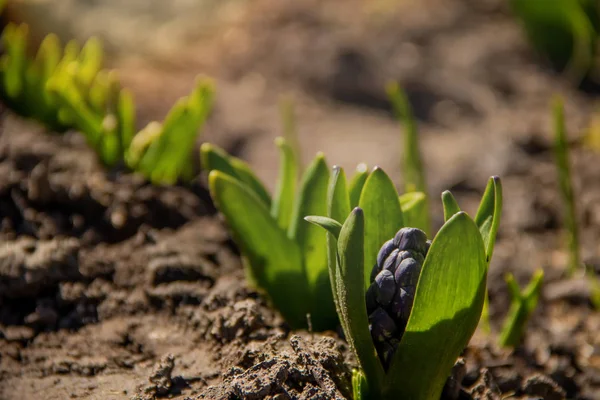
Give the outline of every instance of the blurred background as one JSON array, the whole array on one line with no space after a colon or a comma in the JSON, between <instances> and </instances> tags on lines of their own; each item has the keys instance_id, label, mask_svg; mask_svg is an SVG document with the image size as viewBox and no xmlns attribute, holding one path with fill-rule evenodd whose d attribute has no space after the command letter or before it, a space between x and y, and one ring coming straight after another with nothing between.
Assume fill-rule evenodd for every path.
<instances>
[{"instance_id":1,"label":"blurred background","mask_svg":"<svg viewBox=\"0 0 600 400\"><path fill-rule=\"evenodd\" d=\"M581 0L548 2L541 0L326 0L275 1L271 0L143 0L118 1L114 0L23 0L10 2L5 19L28 22L38 43L49 31L59 34L63 41L98 36L104 41L107 67L118 69L124 85L133 90L140 112L140 125L162 119L176 99L188 93L197 74L209 75L217 81L217 103L200 140L212 142L249 161L271 189L275 184L278 154L272 140L283 133L279 105L282 98L294 98L303 159L306 163L318 151L324 151L330 163L352 169L359 162L383 166L396 182L401 182L399 124L394 118L384 89L387 82L396 80L405 88L418 120L424 156L437 215L441 215L436 193L452 188L469 201L490 175L519 176L531 170L530 157L550 149L550 98L557 93L565 96L568 125L574 141L582 137L593 112L595 99L592 70L581 56L580 41L593 50L596 42L586 42L579 14L561 5L598 6L596 1ZM515 227L539 223L539 203L555 203L557 194L550 199L518 201L505 212ZM506 181L508 195L526 200L531 190L531 182L521 178ZM542 170L534 179L552 179Z\"/></svg>"}]
</instances>

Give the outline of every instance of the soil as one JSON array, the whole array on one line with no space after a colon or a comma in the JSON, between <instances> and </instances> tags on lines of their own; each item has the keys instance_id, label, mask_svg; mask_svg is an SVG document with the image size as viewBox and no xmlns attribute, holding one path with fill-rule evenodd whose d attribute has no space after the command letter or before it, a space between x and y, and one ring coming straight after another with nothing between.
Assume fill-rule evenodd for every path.
<instances>
[{"instance_id":1,"label":"soil","mask_svg":"<svg viewBox=\"0 0 600 400\"><path fill-rule=\"evenodd\" d=\"M167 62L162 53L145 48L142 54L127 55L135 45L110 48L125 83L137 94L141 120L161 119L174 99L186 93L197 72L216 77L218 101L201 140L214 142L250 162L271 189L278 165L272 139L281 133L276 101L285 93L296 99L299 135L305 162L318 150L324 151L330 162L350 168L362 161L383 166L400 185L398 128L382 90L387 79L399 80L406 89L418 119L431 194L451 189L465 210L473 212L489 175L501 175L505 194L504 214L489 277L492 334L479 330L457 363L444 391L444 399L600 399L600 313L593 309L588 284L581 276L566 279L567 254L561 201L553 158L549 100L556 92L565 97L584 263L600 274L600 155L582 145L582 133L594 108L595 94L578 90L533 53L501 1L443 0L408 2L346 0L279 2L265 0L239 5L237 14L203 36L196 32L182 47L171 43ZM2 109L0 147L0 399L341 399L351 397L350 378L355 361L343 339L335 332L291 331L262 295L246 284L238 251L210 201L202 174L191 184L166 187L153 186L123 169L105 170L77 133L55 135ZM513 351L498 348L497 337L510 302L503 275L511 271L523 286L537 268L545 269L545 290L521 345ZM436 226L441 224L440 202L433 203Z\"/></svg>"}]
</instances>

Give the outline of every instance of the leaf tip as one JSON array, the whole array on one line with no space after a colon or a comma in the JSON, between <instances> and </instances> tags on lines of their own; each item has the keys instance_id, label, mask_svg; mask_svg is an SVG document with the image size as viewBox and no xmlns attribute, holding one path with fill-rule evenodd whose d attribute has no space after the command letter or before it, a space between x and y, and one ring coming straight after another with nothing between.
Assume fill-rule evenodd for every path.
<instances>
[{"instance_id":1,"label":"leaf tip","mask_svg":"<svg viewBox=\"0 0 600 400\"><path fill-rule=\"evenodd\" d=\"M285 145L286 141L284 137L279 136L277 137L276 137L274 141L275 145L279 148L283 147Z\"/></svg>"}]
</instances>

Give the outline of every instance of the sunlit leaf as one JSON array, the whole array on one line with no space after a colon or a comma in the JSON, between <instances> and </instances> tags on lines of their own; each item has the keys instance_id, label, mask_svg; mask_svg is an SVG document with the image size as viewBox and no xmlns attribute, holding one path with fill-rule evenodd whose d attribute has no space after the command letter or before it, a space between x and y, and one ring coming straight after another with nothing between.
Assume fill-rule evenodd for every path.
<instances>
[{"instance_id":1,"label":"sunlit leaf","mask_svg":"<svg viewBox=\"0 0 600 400\"><path fill-rule=\"evenodd\" d=\"M444 384L457 358L469 341L477 326L484 301L487 266L483 241L476 225L465 213L461 212L452 217L440 230L434 239L423 266L417 287L413 308L406 329L388 372L384 391L386 399L404 399L419 400L439 398Z\"/></svg>"},{"instance_id":2,"label":"sunlit leaf","mask_svg":"<svg viewBox=\"0 0 600 400\"><path fill-rule=\"evenodd\" d=\"M292 215L297 183L299 165L292 148L284 138L278 137L275 142L280 152L280 160L279 175L271 209L272 216L277 219L280 227L285 230L288 229Z\"/></svg>"},{"instance_id":3,"label":"sunlit leaf","mask_svg":"<svg viewBox=\"0 0 600 400\"><path fill-rule=\"evenodd\" d=\"M373 265L376 263L377 254L382 244L394 236L399 229L405 226L399 198L397 192L393 183L386 173L380 168L376 167L366 180L360 199L359 204L365 215L365 239L364 262L364 281L367 286Z\"/></svg>"},{"instance_id":4,"label":"sunlit leaf","mask_svg":"<svg viewBox=\"0 0 600 400\"><path fill-rule=\"evenodd\" d=\"M214 170L209 175L209 183L211 195L220 211L225 217L227 224L232 232L233 239L247 258L251 280L268 292L273 303L282 313L288 322L294 327L305 327L308 305L303 301L290 301L290 299L309 299L308 286L302 263L302 256L299 246L287 237L271 216L269 210L262 200L258 198L254 192L238 180L222 172Z\"/></svg>"}]
</instances>

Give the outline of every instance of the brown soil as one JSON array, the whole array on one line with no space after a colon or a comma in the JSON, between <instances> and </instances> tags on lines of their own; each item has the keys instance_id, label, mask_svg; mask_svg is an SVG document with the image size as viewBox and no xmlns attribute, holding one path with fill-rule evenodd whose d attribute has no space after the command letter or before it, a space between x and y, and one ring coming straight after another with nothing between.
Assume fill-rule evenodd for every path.
<instances>
[{"instance_id":1,"label":"brown soil","mask_svg":"<svg viewBox=\"0 0 600 400\"><path fill-rule=\"evenodd\" d=\"M593 310L585 280L564 278L567 260L562 225L562 210L552 154L548 101L554 92L564 94L572 136L574 177L578 200L584 261L600 274L600 155L581 147L579 134L593 106L594 95L575 90L531 53L517 26L498 1L428 0L417 6L378 1L385 12L370 9L360 0L276 2L261 0L246 8L246 16L195 48L178 49L179 61L157 66L121 57L118 62L125 81L138 95L143 119L160 119L173 99L187 91L195 73L203 72L216 77L220 97L202 140L214 141L249 161L272 188L277 166L273 139L280 131L276 103L281 93L293 93L297 100L300 139L305 159L322 149L330 162L350 167L361 161L381 165L400 183L398 133L382 88L387 79L398 79L407 90L419 120L431 194L450 188L467 211L473 211L489 174L503 177L506 207L489 278L493 335L478 331L453 371L443 398L600 399L600 313ZM0 399L340 399L350 397L349 380L354 361L345 342L335 333L292 332L260 294L246 285L238 253L208 198L202 178L187 186L155 187L122 170L105 171L78 134L53 135L4 111L1 118L0 154ZM546 273L544 296L531 321L523 345L511 352L497 348L497 336L509 302L503 275L511 271L523 285L540 266ZM440 203L434 203L435 223L441 224Z\"/></svg>"}]
</instances>

